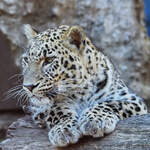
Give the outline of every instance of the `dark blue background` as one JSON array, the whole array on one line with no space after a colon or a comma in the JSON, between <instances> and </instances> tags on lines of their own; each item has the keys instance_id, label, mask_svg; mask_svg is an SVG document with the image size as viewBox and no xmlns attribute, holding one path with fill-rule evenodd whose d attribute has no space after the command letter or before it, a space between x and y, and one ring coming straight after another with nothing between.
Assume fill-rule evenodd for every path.
<instances>
[{"instance_id":1,"label":"dark blue background","mask_svg":"<svg viewBox=\"0 0 150 150\"><path fill-rule=\"evenodd\" d=\"M150 0L144 0L144 6L145 18L147 29L147 31L150 38Z\"/></svg>"}]
</instances>

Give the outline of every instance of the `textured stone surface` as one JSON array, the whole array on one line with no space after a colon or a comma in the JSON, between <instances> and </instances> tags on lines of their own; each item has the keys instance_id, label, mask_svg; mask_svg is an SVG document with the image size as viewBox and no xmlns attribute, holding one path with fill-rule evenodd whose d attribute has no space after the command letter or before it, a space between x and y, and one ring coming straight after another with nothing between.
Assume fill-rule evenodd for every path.
<instances>
[{"instance_id":1,"label":"textured stone surface","mask_svg":"<svg viewBox=\"0 0 150 150\"><path fill-rule=\"evenodd\" d=\"M24 114L20 111L15 111L17 112L13 111L3 112L1 110L0 115L0 142L3 138L4 140L5 134L6 136L6 132L8 128L8 127L12 122L17 120L19 118L24 116Z\"/></svg>"},{"instance_id":2,"label":"textured stone surface","mask_svg":"<svg viewBox=\"0 0 150 150\"><path fill-rule=\"evenodd\" d=\"M116 129L112 134L108 135L103 138L99 138L95 139L89 137L85 137L81 139L80 140L77 144L71 145L68 147L59 149L51 146L48 140L47 134L47 130L37 128L32 122L31 123L30 117L27 116L24 118L19 119L10 126L7 135L9 137L0 144L0 149L5 150L44 150L96 150L128 150L149 150L150 146L150 114L148 114L143 116L133 117L123 121L120 121Z\"/></svg>"},{"instance_id":3,"label":"textured stone surface","mask_svg":"<svg viewBox=\"0 0 150 150\"><path fill-rule=\"evenodd\" d=\"M145 31L143 23L143 9L142 0L104 0L64 0L24 0L0 0L0 29L6 36L9 39L12 51L14 51L15 54L21 52L21 48L19 46L25 45L25 40L23 35L20 31L23 23L27 23L32 25L36 28L41 31L50 27L51 26L56 26L62 24L68 24L70 25L77 24L83 27L88 36L89 36L98 48L102 47L107 55L110 56L113 62L118 69L128 85L135 91L144 98L149 99L150 97L150 57L150 44L149 40L145 36Z\"/></svg>"}]
</instances>

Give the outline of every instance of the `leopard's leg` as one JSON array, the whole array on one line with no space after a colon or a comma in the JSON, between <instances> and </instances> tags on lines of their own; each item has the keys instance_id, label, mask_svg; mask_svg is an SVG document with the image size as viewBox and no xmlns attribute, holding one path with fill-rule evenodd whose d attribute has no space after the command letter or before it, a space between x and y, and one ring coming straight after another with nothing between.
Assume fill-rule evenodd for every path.
<instances>
[{"instance_id":1,"label":"leopard's leg","mask_svg":"<svg viewBox=\"0 0 150 150\"><path fill-rule=\"evenodd\" d=\"M57 104L53 106L52 105L52 109L49 113L49 115L47 115L46 120L47 126L49 127L49 131L48 136L50 141L52 145L60 147L65 146L72 143L76 143L79 139L81 137L81 133L79 129L78 122L78 117L76 111L68 105L66 104Z\"/></svg>"},{"instance_id":2,"label":"leopard's leg","mask_svg":"<svg viewBox=\"0 0 150 150\"><path fill-rule=\"evenodd\" d=\"M147 113L147 109L143 101L139 99L140 100L132 101L129 100L125 101L110 101L100 102L98 103L92 108L85 110L83 114L80 119L80 130L83 134L84 135L89 135L95 137L101 137L105 134L111 133L115 128L118 121L131 116L146 114Z\"/></svg>"},{"instance_id":3,"label":"leopard's leg","mask_svg":"<svg viewBox=\"0 0 150 150\"><path fill-rule=\"evenodd\" d=\"M37 126L41 128L46 128L46 123L45 119L48 114L48 113L50 109L51 108L47 109L41 108L32 107L32 119Z\"/></svg>"},{"instance_id":4,"label":"leopard's leg","mask_svg":"<svg viewBox=\"0 0 150 150\"><path fill-rule=\"evenodd\" d=\"M51 105L52 107L53 103L50 103L48 98L38 99L35 97L34 97L30 99L30 103L22 109L26 109L24 110L28 112L26 113L29 113L32 117L32 119L37 126L41 128L45 128L46 127L46 123L45 119L47 115L48 115L50 110L51 110Z\"/></svg>"}]
</instances>

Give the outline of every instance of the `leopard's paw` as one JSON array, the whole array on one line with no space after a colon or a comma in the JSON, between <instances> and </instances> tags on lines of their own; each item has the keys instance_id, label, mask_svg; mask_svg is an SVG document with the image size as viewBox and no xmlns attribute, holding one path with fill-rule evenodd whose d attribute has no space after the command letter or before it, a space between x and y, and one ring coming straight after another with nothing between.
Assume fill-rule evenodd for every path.
<instances>
[{"instance_id":1,"label":"leopard's paw","mask_svg":"<svg viewBox=\"0 0 150 150\"><path fill-rule=\"evenodd\" d=\"M92 118L92 116L88 117L83 117L80 121L80 131L81 131L83 135L88 135L94 137L103 137L105 133L106 134L110 133L115 130L116 125L119 120L117 117L118 116L112 115L114 114L110 115L110 114L106 116L99 115L95 115L95 113Z\"/></svg>"},{"instance_id":2,"label":"leopard's paw","mask_svg":"<svg viewBox=\"0 0 150 150\"><path fill-rule=\"evenodd\" d=\"M103 122L100 120L95 119L91 120L91 119L86 118L82 120L80 124L80 131L84 134L82 135L87 135L95 137L100 137L104 136L104 122Z\"/></svg>"},{"instance_id":3,"label":"leopard's paw","mask_svg":"<svg viewBox=\"0 0 150 150\"><path fill-rule=\"evenodd\" d=\"M60 124L55 126L49 131L48 136L50 141L52 145L58 147L62 147L66 146L70 144L76 143L79 139L81 137L81 133L80 132L77 128L78 127L72 127L66 124L67 125L62 125Z\"/></svg>"}]
</instances>

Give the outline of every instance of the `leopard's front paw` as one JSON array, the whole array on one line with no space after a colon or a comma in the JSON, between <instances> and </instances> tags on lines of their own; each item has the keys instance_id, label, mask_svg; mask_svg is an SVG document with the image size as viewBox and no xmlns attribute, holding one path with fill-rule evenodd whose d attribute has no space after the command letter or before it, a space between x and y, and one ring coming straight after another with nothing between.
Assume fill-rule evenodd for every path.
<instances>
[{"instance_id":1,"label":"leopard's front paw","mask_svg":"<svg viewBox=\"0 0 150 150\"><path fill-rule=\"evenodd\" d=\"M84 134L82 135L87 135L95 137L103 137L105 133L106 134L110 133L115 130L116 125L119 120L116 116L112 114L107 116L97 115L93 114L93 116L91 112L91 116L89 113L88 117L82 117L82 119L80 121L80 131Z\"/></svg>"},{"instance_id":2,"label":"leopard's front paw","mask_svg":"<svg viewBox=\"0 0 150 150\"><path fill-rule=\"evenodd\" d=\"M51 144L57 147L63 147L69 145L67 144L72 144L77 142L81 136L81 134L79 130L77 129L78 128L73 126L72 128L70 125L64 124L66 125L62 124L60 124L55 126L49 131L48 135L49 139L51 143Z\"/></svg>"},{"instance_id":3,"label":"leopard's front paw","mask_svg":"<svg viewBox=\"0 0 150 150\"><path fill-rule=\"evenodd\" d=\"M81 121L80 126L80 131L84 134L82 135L87 135L95 137L102 137L104 134L104 122L103 122L100 120L95 119L91 120L92 119L85 118L85 119Z\"/></svg>"}]
</instances>

